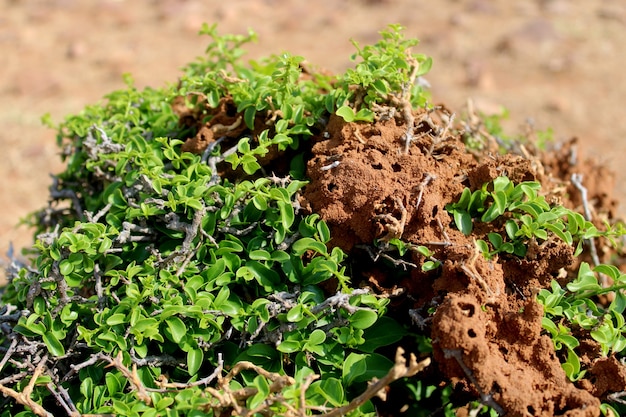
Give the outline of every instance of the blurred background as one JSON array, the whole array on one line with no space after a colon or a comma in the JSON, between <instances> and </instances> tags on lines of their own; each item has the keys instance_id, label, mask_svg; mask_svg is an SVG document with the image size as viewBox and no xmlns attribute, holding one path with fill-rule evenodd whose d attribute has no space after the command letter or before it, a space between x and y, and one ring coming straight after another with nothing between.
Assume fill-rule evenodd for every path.
<instances>
[{"instance_id":1,"label":"blurred background","mask_svg":"<svg viewBox=\"0 0 626 417\"><path fill-rule=\"evenodd\" d=\"M41 125L41 116L48 112L56 123L116 89L123 88L122 73L132 73L137 85L159 87L176 80L181 66L203 53L208 38L196 36L201 24L218 22L220 33L246 33L249 27L258 33L259 42L248 47L250 59L286 51L306 57L310 63L338 73L351 65L352 39L364 44L378 41L378 32L391 22L405 25L407 36L422 40L414 51L433 56L435 66L426 78L431 84L433 101L459 113L470 97L481 112L499 113L503 107L511 111L506 126L509 133L522 132L527 122L542 130L552 126L556 140L578 137L584 153L615 169L617 194L623 202L626 195L626 152L626 113L623 102L626 95L625 58L626 36L626 2L611 0L570 1L566 0L315 0L60 0L0 0L0 257L4 257L11 241L17 250L32 243L31 230L16 226L20 218L46 204L51 174L62 170L55 142L55 132ZM619 207L624 215L626 203Z\"/></svg>"}]
</instances>

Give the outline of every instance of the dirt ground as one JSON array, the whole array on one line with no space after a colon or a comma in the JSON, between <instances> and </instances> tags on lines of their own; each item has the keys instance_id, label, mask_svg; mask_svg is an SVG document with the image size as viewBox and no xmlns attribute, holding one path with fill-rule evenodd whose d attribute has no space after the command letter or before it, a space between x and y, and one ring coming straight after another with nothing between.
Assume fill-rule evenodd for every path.
<instances>
[{"instance_id":1,"label":"dirt ground","mask_svg":"<svg viewBox=\"0 0 626 417\"><path fill-rule=\"evenodd\" d=\"M28 229L15 226L21 217L46 204L49 174L60 170L53 131L40 125L40 117L47 112L58 122L66 114L77 112L110 91L123 87L122 73L132 73L138 86L160 86L176 80L180 66L202 53L207 40L195 35L203 22L218 22L222 33L243 33L252 27L259 35L259 42L249 48L251 58L286 51L307 57L311 63L339 72L350 65L351 39L367 44L378 40L377 32L391 22L407 26L407 36L420 38L419 52L433 56L435 64L427 78L432 85L433 101L459 112L468 98L472 98L479 109L492 114L504 106L512 112L508 126L513 133L529 121L541 130L553 126L557 140L577 136L587 154L596 157L617 172L617 195L626 197L626 171L619 170L626 147L626 121L622 104L626 89L622 74L626 59L622 53L626 37L626 3L596 0L575 3L564 0L507 1L469 0L424 1L406 0L319 0L314 3L297 0L240 0L227 2L210 0L28 0L0 0L0 141L3 151L0 167L0 253L4 256L11 241L19 249L32 241Z\"/></svg>"}]
</instances>

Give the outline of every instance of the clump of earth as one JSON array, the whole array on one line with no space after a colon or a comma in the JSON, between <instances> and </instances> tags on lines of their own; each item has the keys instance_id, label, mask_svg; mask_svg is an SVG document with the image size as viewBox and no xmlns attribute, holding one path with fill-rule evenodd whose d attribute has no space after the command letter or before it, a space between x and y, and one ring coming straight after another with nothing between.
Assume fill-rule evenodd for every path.
<instances>
[{"instance_id":1,"label":"clump of earth","mask_svg":"<svg viewBox=\"0 0 626 417\"><path fill-rule=\"evenodd\" d=\"M563 283L574 277L581 258L575 258L573 248L557 238L540 243L530 240L525 258L504 254L487 260L473 243L478 239L487 240L487 233L504 231L504 222L476 223L469 237L458 231L445 205L457 201L465 187L476 189L498 177L507 176L512 182L539 181L547 201L582 212L584 202L593 208L593 220L601 228L603 221L614 222L617 202L612 195L613 175L604 167L581 156L575 139L540 150L532 140L510 143L506 149L483 129L478 118L467 117L475 122L455 123L453 114L442 106L414 111L413 129L407 129L406 119L396 114L379 115L375 123L347 122L335 115L310 141L305 175L310 179L301 196L302 209L319 214L329 225L333 237L329 245L340 247L350 255L354 280L391 299L390 314L432 338L434 367L427 376L429 385L452 381L458 395L477 398L500 413L513 416L540 415L599 416L601 402L609 394L626 388L626 368L617 359L603 357L599 347L590 337L580 336L581 344L586 346L583 361L590 371L577 384L568 380L549 336L542 329L543 309L536 299L536 293L556 279ZM215 140L215 130L235 122L227 102L222 102L209 123L197 127L198 134L183 145L185 150L200 153ZM389 256L389 242L393 239L428 247L442 266L427 272L422 271L424 256L414 252L408 259ZM272 154L263 162L267 173L285 170L290 155ZM603 263L616 256L615 251L601 242L596 252ZM398 415L401 399L381 405L381 415ZM570 177L580 174L588 191L586 202ZM483 134L483 144L470 148L466 144L468 136ZM180 112L182 122L196 124L199 119L190 113ZM236 129L218 134L236 139L243 133ZM407 132L412 132L411 140L407 142Z\"/></svg>"},{"instance_id":2,"label":"clump of earth","mask_svg":"<svg viewBox=\"0 0 626 417\"><path fill-rule=\"evenodd\" d=\"M532 241L526 258L503 256L487 261L474 246L475 239L487 239L486 234L503 226L499 223L478 225L469 237L455 228L445 205L457 201L465 186L474 189L505 174L514 182L540 181L548 200L582 210L581 194L569 180L574 172L586 179L596 218L612 220L616 202L611 195L611 175L602 167L577 156L575 140L547 152L541 152L528 145L513 153L499 154L495 147L478 152L468 150L459 131L450 127L451 114L443 109L435 111L422 110L415 114L418 135L405 153L405 126L401 120L391 118L371 124L347 123L338 117L332 118L325 131L314 143L307 173L312 180L302 196L311 210L320 214L330 225L335 244L354 254L370 266L361 269L363 281L394 297L398 315L424 311L435 303L438 309L431 321L422 325L430 328L437 368L448 378L506 415L560 415L598 415L600 400L609 390L597 387L626 386L626 370L617 360L601 359L599 349L588 359L594 366L589 380L576 386L564 374L550 338L542 332L541 320L543 312L534 295L554 278L567 278L576 266L572 247L557 239L547 241L540 246ZM427 246L442 263L441 270L425 273L415 266L400 280L378 261L370 242L392 238ZM412 262L418 266L425 259L416 255Z\"/></svg>"}]
</instances>

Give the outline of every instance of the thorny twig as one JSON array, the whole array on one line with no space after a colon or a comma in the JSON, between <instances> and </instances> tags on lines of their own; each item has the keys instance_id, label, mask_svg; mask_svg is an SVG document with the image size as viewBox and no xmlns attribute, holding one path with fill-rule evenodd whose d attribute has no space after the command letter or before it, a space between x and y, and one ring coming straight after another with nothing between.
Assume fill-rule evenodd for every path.
<instances>
[{"instance_id":1,"label":"thorny twig","mask_svg":"<svg viewBox=\"0 0 626 417\"><path fill-rule=\"evenodd\" d=\"M203 153L201 160L207 164L211 170L211 178L208 185L214 185L218 183L220 178L217 168L218 156L211 156L211 154L217 145L227 138L227 136L222 136L210 144L209 144Z\"/></svg>"},{"instance_id":2,"label":"thorny twig","mask_svg":"<svg viewBox=\"0 0 626 417\"><path fill-rule=\"evenodd\" d=\"M125 221L122 225L122 230L116 239L121 245L128 242L144 242L153 240L155 235L154 230L148 227L142 227L138 225ZM139 235L132 235L131 232L139 233Z\"/></svg>"},{"instance_id":3,"label":"thorny twig","mask_svg":"<svg viewBox=\"0 0 626 417\"><path fill-rule=\"evenodd\" d=\"M443 129L437 127L436 130L437 137L432 139L433 140L429 149L429 155L432 155L434 151L436 146L446 139L449 130L453 123L455 118L455 114L453 113L448 116L447 121Z\"/></svg>"},{"instance_id":4,"label":"thorny twig","mask_svg":"<svg viewBox=\"0 0 626 417\"><path fill-rule=\"evenodd\" d=\"M50 196L52 200L59 200L68 199L72 200L74 210L78 219L83 219L83 213L82 206L76 192L70 189L59 189L59 179L56 175L51 175L52 180L52 184L49 188L50 192Z\"/></svg>"},{"instance_id":5,"label":"thorny twig","mask_svg":"<svg viewBox=\"0 0 626 417\"><path fill-rule=\"evenodd\" d=\"M181 246L181 248L175 251L166 258L158 261L159 266L166 266L179 260L181 256L188 257L192 256L195 251L191 251L191 245L193 240L197 235L200 230L205 235L207 234L200 228L202 220L208 209L203 205L201 209L195 211L193 219L191 224L183 222L181 222L179 216L174 212L166 214L165 219L167 223L167 229L185 232L185 237ZM177 271L177 277L182 273L184 268Z\"/></svg>"},{"instance_id":6,"label":"thorny twig","mask_svg":"<svg viewBox=\"0 0 626 417\"><path fill-rule=\"evenodd\" d=\"M97 160L100 153L104 154L117 153L122 152L124 148L123 144L114 143L108 136L102 127L96 125L92 125L85 138L82 143L83 148L90 160ZM97 130L100 134L101 143L99 145L93 134L93 130Z\"/></svg>"}]
</instances>

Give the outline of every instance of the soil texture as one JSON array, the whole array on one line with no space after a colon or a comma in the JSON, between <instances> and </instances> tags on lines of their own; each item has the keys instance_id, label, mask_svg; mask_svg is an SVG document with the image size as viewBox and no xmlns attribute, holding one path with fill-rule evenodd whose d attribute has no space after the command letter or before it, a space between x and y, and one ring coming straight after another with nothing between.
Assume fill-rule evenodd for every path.
<instances>
[{"instance_id":1,"label":"soil texture","mask_svg":"<svg viewBox=\"0 0 626 417\"><path fill-rule=\"evenodd\" d=\"M621 390L626 386L625 369L619 362L601 357L597 350L588 354L587 361L592 364L593 372L577 386L570 382L562 368L550 338L542 332L542 308L534 298L538 290L549 286L551 279L567 279L575 266L572 248L557 238L540 243L531 242L526 258L504 254L487 261L474 245L476 239L487 240L487 233L504 229L499 222L476 224L472 235L466 236L456 229L446 205L458 200L465 186L474 189L505 174L514 182L540 181L546 198L577 210L582 210L580 193L569 180L574 170L585 178L598 178L606 169L573 153L574 141L547 152L536 151L531 144L507 155L467 150L447 109L414 113L414 129L410 129L400 117L383 117L374 124L346 123L339 117L332 117L325 131L314 142L307 173L312 180L303 193L303 206L321 215L330 225L333 238L330 244L339 246L362 260L364 281L396 299L395 305L405 317L413 312L414 316L435 304L437 309L431 323L435 362L442 373L462 390L468 390L501 413L512 416L539 415L598 416L601 399L612 389ZM392 238L428 247L442 264L437 271L423 272L420 267L425 258L417 253L409 260L392 259L394 269L405 265L409 273L399 279L382 261L391 259L385 249ZM596 217L612 221L615 201L610 189L598 187L588 194ZM406 146L407 132L413 132L413 141Z\"/></svg>"}]
</instances>

